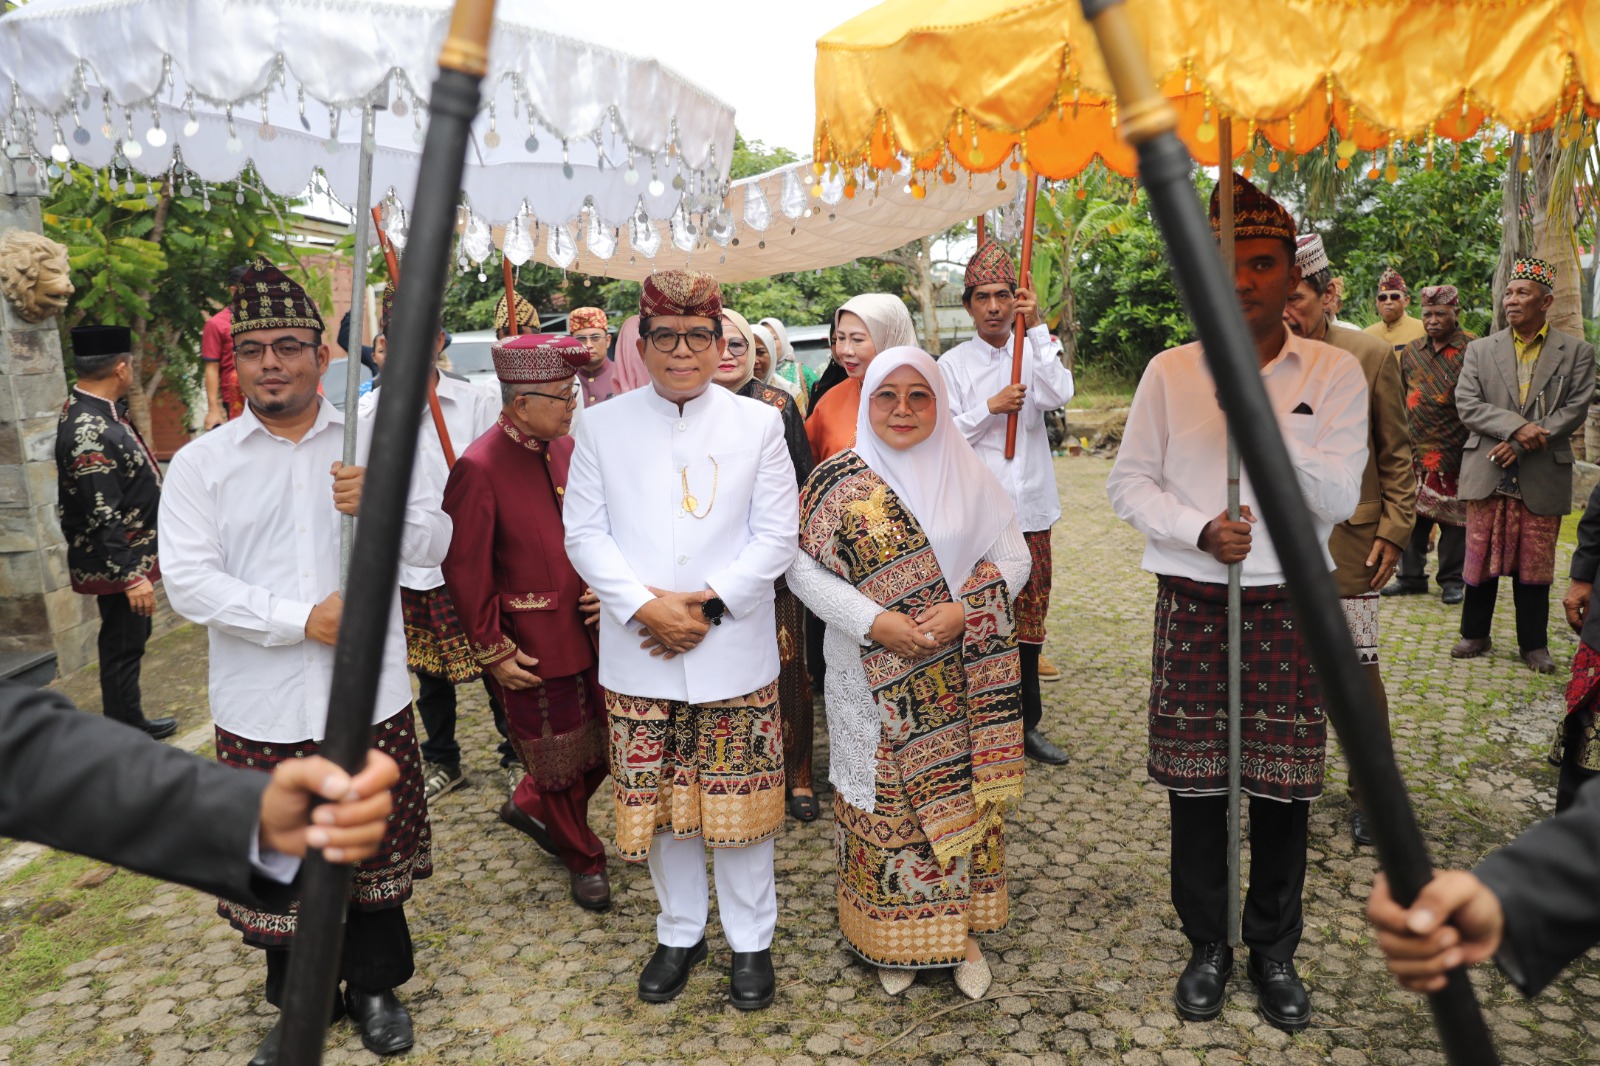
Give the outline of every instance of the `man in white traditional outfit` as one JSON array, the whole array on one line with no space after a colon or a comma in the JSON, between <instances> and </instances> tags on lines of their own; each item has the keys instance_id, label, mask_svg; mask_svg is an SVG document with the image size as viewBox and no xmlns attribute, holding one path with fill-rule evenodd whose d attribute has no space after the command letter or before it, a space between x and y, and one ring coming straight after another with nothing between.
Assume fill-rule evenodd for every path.
<instances>
[{"instance_id":1,"label":"man in white traditional outfit","mask_svg":"<svg viewBox=\"0 0 1600 1066\"><path fill-rule=\"evenodd\" d=\"M263 258L250 267L232 302L232 335L246 411L176 453L160 507L160 560L169 600L177 614L209 628L210 700L219 762L268 772L284 759L314 754L324 734L342 606L339 584L340 514L358 513L364 469L341 464L343 415L317 392L330 357L319 312L301 287ZM374 744L401 767L387 833L376 857L356 867L339 973L346 986L338 1007L356 1019L366 1048L384 1056L413 1046L413 1022L392 991L414 974L412 944L403 906L416 880L431 874L431 840L398 601L390 608L374 715ZM290 909L255 909L223 900L218 909L251 945L266 949L266 1000L281 1007L297 916ZM419 465L406 506L400 553L405 564L438 567L448 549L452 526L437 506L439 491ZM278 1059L281 1019L253 1056L251 1066L272 1066Z\"/></svg>"},{"instance_id":2,"label":"man in white traditional outfit","mask_svg":"<svg viewBox=\"0 0 1600 1066\"><path fill-rule=\"evenodd\" d=\"M953 421L1011 497L1031 555L1030 577L1013 604L1021 662L1024 751L1028 758L1048 764L1065 764L1070 756L1040 731L1042 715L1041 680L1059 680L1060 672L1042 657L1052 577L1051 527L1062 516L1044 415L1069 403L1074 393L1073 375L1059 360L1060 346L1039 319L1034 293L1020 286L1009 255L992 239L979 248L966 267L963 304L974 321L976 336L945 353L938 365L947 385ZM1027 328L1021 383L1011 384L1014 320L1020 312ZM1008 415L1019 416L1014 458L1005 458Z\"/></svg>"},{"instance_id":3,"label":"man in white traditional outfit","mask_svg":"<svg viewBox=\"0 0 1600 1066\"><path fill-rule=\"evenodd\" d=\"M1228 701L1228 567L1241 563L1242 686L1241 779L1248 798L1250 871L1241 929L1262 1018L1281 1031L1303 1031L1311 1019L1311 1004L1293 963L1301 936L1310 803L1322 792L1326 737L1320 690L1289 605L1285 575L1269 535L1255 528L1259 500L1268 493L1301 492L1320 543L1356 511L1367 457L1368 397L1361 363L1340 348L1291 334L1283 319L1288 296L1299 281L1294 223L1282 206L1235 175L1236 294L1255 343L1263 386L1272 404L1297 478L1294 484L1257 486L1241 479L1241 521L1230 521L1227 511L1227 426L1208 367L1197 342L1164 351L1151 361L1140 382L1106 491L1116 513L1148 538L1142 566L1158 576L1149 721L1149 776L1169 793L1171 897L1192 953L1173 993L1177 1012L1184 1020L1207 1020L1221 1013L1234 961L1227 939ZM1220 196L1213 192L1210 215L1213 232L1220 232Z\"/></svg>"},{"instance_id":4,"label":"man in white traditional outfit","mask_svg":"<svg viewBox=\"0 0 1600 1066\"><path fill-rule=\"evenodd\" d=\"M779 672L773 585L796 557L799 516L794 474L778 409L741 398L711 383L723 350L720 288L710 275L673 269L647 279L641 299L638 349L652 383L593 408L578 428L565 499L566 548L570 560L600 600L600 681L607 693L619 853L628 861L647 859L660 907L656 951L641 973L637 991L643 1001L665 1002L682 992L692 966L707 956L704 932L710 906L704 849L713 850L721 922L732 953L730 1002L744 1011L765 1008L776 994L769 948L777 920L773 839L784 817L783 744L776 682Z\"/></svg>"}]
</instances>

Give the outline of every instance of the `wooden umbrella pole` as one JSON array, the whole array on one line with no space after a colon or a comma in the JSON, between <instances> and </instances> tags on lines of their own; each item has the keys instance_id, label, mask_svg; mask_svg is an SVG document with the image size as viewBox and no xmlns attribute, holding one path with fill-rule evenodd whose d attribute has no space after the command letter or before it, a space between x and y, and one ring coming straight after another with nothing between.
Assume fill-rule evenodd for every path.
<instances>
[{"instance_id":1,"label":"wooden umbrella pole","mask_svg":"<svg viewBox=\"0 0 1600 1066\"><path fill-rule=\"evenodd\" d=\"M986 215L980 215L976 220L976 237L978 246L982 246L985 242L987 238L986 231Z\"/></svg>"},{"instance_id":2,"label":"wooden umbrella pole","mask_svg":"<svg viewBox=\"0 0 1600 1066\"><path fill-rule=\"evenodd\" d=\"M513 270L512 262L503 255L502 260L504 289L507 304L508 330L511 336L520 335L520 326L516 309L516 305Z\"/></svg>"},{"instance_id":3,"label":"wooden umbrella pole","mask_svg":"<svg viewBox=\"0 0 1600 1066\"><path fill-rule=\"evenodd\" d=\"M437 374L428 376L427 398L431 417L441 444L448 468L453 468L455 461L455 453L437 394ZM372 215L379 242L384 255L391 282L398 287L400 277L398 260L392 244L387 237L383 227L380 206L373 206Z\"/></svg>"},{"instance_id":4,"label":"wooden umbrella pole","mask_svg":"<svg viewBox=\"0 0 1600 1066\"><path fill-rule=\"evenodd\" d=\"M391 282L398 286L399 282L399 269L397 257L392 244L388 238L383 225L381 206L374 205L371 210L375 228L382 251L384 255Z\"/></svg>"},{"instance_id":5,"label":"wooden umbrella pole","mask_svg":"<svg viewBox=\"0 0 1600 1066\"><path fill-rule=\"evenodd\" d=\"M1027 185L1019 280L1019 286L1031 289L1031 262L1034 234L1038 179L1037 174L1030 171ZM1026 325L1024 315L1019 311L1014 320L1011 385L1021 384L1026 340ZM1017 411L1007 415L1005 458L1009 460L1015 457L1019 417Z\"/></svg>"}]
</instances>

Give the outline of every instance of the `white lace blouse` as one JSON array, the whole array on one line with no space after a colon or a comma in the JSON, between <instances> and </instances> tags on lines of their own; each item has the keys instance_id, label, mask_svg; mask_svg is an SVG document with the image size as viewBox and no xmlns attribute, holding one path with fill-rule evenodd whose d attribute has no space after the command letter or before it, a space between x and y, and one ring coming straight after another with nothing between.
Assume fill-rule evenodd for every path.
<instances>
[{"instance_id":1,"label":"white lace blouse","mask_svg":"<svg viewBox=\"0 0 1600 1066\"><path fill-rule=\"evenodd\" d=\"M786 575L789 589L826 624L824 652L827 669L824 693L830 741L829 779L847 803L869 813L874 812L877 756L882 724L861 660L861 650L872 643L867 634L883 608L802 550ZM1001 572L1013 601L1026 581L1031 567L1031 557L1019 524L1014 518L985 555Z\"/></svg>"}]
</instances>

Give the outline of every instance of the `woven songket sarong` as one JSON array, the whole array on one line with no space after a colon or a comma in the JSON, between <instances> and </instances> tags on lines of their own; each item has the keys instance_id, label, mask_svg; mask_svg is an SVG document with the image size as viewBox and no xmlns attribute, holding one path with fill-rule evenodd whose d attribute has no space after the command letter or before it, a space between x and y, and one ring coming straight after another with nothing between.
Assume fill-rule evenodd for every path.
<instances>
[{"instance_id":1,"label":"woven songket sarong","mask_svg":"<svg viewBox=\"0 0 1600 1066\"><path fill-rule=\"evenodd\" d=\"M400 779L391 791L393 807L377 855L356 867L349 900L357 909L373 911L399 907L411 897L414 882L432 874L431 831L426 805L422 764L412 710L410 706L374 727L373 746L390 756L400 768ZM288 744L252 741L215 728L217 761L228 766L269 772L282 761L318 754L319 746L314 740ZM217 913L242 933L247 943L265 947L285 947L292 941L297 921L297 900L283 913L257 910L219 899Z\"/></svg>"},{"instance_id":2,"label":"woven songket sarong","mask_svg":"<svg viewBox=\"0 0 1600 1066\"><path fill-rule=\"evenodd\" d=\"M783 730L785 779L788 790L812 787L812 759L814 743L814 722L813 695L805 659L804 607L781 578L776 585L775 608L780 666L778 684Z\"/></svg>"},{"instance_id":3,"label":"woven songket sarong","mask_svg":"<svg viewBox=\"0 0 1600 1066\"><path fill-rule=\"evenodd\" d=\"M1520 499L1498 494L1487 499L1468 501L1466 555L1463 576L1466 583L1475 586L1502 576L1513 576L1524 584L1550 585L1554 579L1555 553L1562 515L1538 515L1529 511Z\"/></svg>"},{"instance_id":4,"label":"woven songket sarong","mask_svg":"<svg viewBox=\"0 0 1600 1066\"><path fill-rule=\"evenodd\" d=\"M444 678L457 685L476 680L481 674L481 668L464 633L446 588L441 586L428 590L401 589L401 606L406 639L408 669Z\"/></svg>"},{"instance_id":5,"label":"woven songket sarong","mask_svg":"<svg viewBox=\"0 0 1600 1066\"><path fill-rule=\"evenodd\" d=\"M1362 596L1342 598L1340 602L1361 665L1376 665L1379 661L1378 645L1379 637L1379 612L1380 600L1377 593L1373 592Z\"/></svg>"},{"instance_id":6,"label":"woven songket sarong","mask_svg":"<svg viewBox=\"0 0 1600 1066\"><path fill-rule=\"evenodd\" d=\"M1579 745L1574 760L1581 769L1600 772L1600 717L1595 713L1600 702L1600 652L1581 640L1571 666L1571 672L1565 693L1566 713L1557 724L1548 761L1557 766L1562 765L1566 746L1571 737ZM1569 719L1575 719L1577 724L1573 735L1568 732Z\"/></svg>"},{"instance_id":7,"label":"woven songket sarong","mask_svg":"<svg viewBox=\"0 0 1600 1066\"><path fill-rule=\"evenodd\" d=\"M1228 702L1227 585L1161 575L1156 606L1149 719L1150 736L1149 775L1168 789L1201 794L1225 793L1228 786ZM1320 705L1320 689L1311 663L1296 632L1285 586L1256 586L1242 589L1242 787L1246 793L1275 800L1316 799L1322 792L1327 725Z\"/></svg>"},{"instance_id":8,"label":"woven songket sarong","mask_svg":"<svg viewBox=\"0 0 1600 1066\"><path fill-rule=\"evenodd\" d=\"M610 724L611 766L614 787L618 852L628 861L646 860L654 833L670 832L677 838L702 837L707 847L744 847L775 836L784 818L783 746L776 680L748 696L698 705L607 692L606 701Z\"/></svg>"},{"instance_id":9,"label":"woven songket sarong","mask_svg":"<svg viewBox=\"0 0 1600 1066\"><path fill-rule=\"evenodd\" d=\"M960 596L967 623L962 640L918 661L905 660L878 644L862 649L862 663L883 724L872 814L836 798L840 928L855 951L874 965L894 967L949 966L963 959L967 934L1002 928L1008 916L1001 826L1004 805L1020 800L1023 776L1019 658L1006 586L995 564L980 561ZM912 614L952 599L926 535L883 480L852 451L838 455L815 472L803 492L800 548L884 608Z\"/></svg>"},{"instance_id":10,"label":"woven songket sarong","mask_svg":"<svg viewBox=\"0 0 1600 1066\"><path fill-rule=\"evenodd\" d=\"M1053 572L1051 536L1050 530L1023 533L1030 552L1031 567L1028 579L1018 594L1014 606L1016 625L1016 638L1019 643L1042 644L1047 636L1046 621L1051 592Z\"/></svg>"},{"instance_id":11,"label":"woven songket sarong","mask_svg":"<svg viewBox=\"0 0 1600 1066\"><path fill-rule=\"evenodd\" d=\"M551 793L571 786L591 770L606 764L608 746L603 694L593 668L578 675L545 680L543 685L513 692L496 685L505 713L510 742L538 791Z\"/></svg>"}]
</instances>

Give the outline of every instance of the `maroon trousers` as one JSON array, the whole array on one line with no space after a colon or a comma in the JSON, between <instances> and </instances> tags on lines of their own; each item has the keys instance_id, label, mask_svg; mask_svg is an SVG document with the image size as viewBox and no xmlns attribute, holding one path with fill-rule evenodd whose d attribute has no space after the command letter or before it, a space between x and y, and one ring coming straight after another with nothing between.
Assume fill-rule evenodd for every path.
<instances>
[{"instance_id":1,"label":"maroon trousers","mask_svg":"<svg viewBox=\"0 0 1600 1066\"><path fill-rule=\"evenodd\" d=\"M588 802L608 776L606 766L589 769L578 781L562 789L540 791L531 775L525 775L513 794L512 801L521 811L545 825L564 865L573 873L581 875L603 873L606 866L604 844L587 823Z\"/></svg>"}]
</instances>

